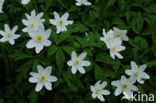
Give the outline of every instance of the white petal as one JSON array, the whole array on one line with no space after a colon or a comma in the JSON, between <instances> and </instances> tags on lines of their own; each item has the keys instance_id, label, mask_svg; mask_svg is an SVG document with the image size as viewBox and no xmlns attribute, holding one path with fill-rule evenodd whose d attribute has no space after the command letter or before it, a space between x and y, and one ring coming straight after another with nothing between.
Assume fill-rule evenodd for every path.
<instances>
[{"instance_id":1,"label":"white petal","mask_svg":"<svg viewBox=\"0 0 156 103\"><path fill-rule=\"evenodd\" d=\"M46 67L45 72L46 74L50 75L52 70L52 68L53 67L50 66Z\"/></svg>"},{"instance_id":2,"label":"white petal","mask_svg":"<svg viewBox=\"0 0 156 103\"><path fill-rule=\"evenodd\" d=\"M142 64L144 65L139 66L139 68L142 72L143 71L146 69L147 65L146 64Z\"/></svg>"},{"instance_id":3,"label":"white petal","mask_svg":"<svg viewBox=\"0 0 156 103\"><path fill-rule=\"evenodd\" d=\"M132 85L131 88L131 90L136 91L138 91L138 88L136 86Z\"/></svg>"},{"instance_id":4,"label":"white petal","mask_svg":"<svg viewBox=\"0 0 156 103\"><path fill-rule=\"evenodd\" d=\"M12 32L15 33L17 31L18 27L17 25L13 27Z\"/></svg>"},{"instance_id":5,"label":"white petal","mask_svg":"<svg viewBox=\"0 0 156 103\"><path fill-rule=\"evenodd\" d=\"M31 16L34 17L36 16L36 14L35 10L32 10L31 12Z\"/></svg>"},{"instance_id":6,"label":"white petal","mask_svg":"<svg viewBox=\"0 0 156 103\"><path fill-rule=\"evenodd\" d=\"M50 46L51 45L51 41L50 40L46 40L42 43L46 46Z\"/></svg>"},{"instance_id":7,"label":"white petal","mask_svg":"<svg viewBox=\"0 0 156 103\"><path fill-rule=\"evenodd\" d=\"M73 74L77 74L76 73L77 70L75 66L72 66L71 70Z\"/></svg>"},{"instance_id":8,"label":"white petal","mask_svg":"<svg viewBox=\"0 0 156 103\"><path fill-rule=\"evenodd\" d=\"M98 97L100 101L104 101L104 97L101 95L96 96Z\"/></svg>"},{"instance_id":9,"label":"white petal","mask_svg":"<svg viewBox=\"0 0 156 103\"><path fill-rule=\"evenodd\" d=\"M59 18L60 18L57 12L54 12L54 16L57 21Z\"/></svg>"},{"instance_id":10,"label":"white petal","mask_svg":"<svg viewBox=\"0 0 156 103\"><path fill-rule=\"evenodd\" d=\"M57 25L57 23L55 19L50 19L50 23L54 25Z\"/></svg>"},{"instance_id":11,"label":"white petal","mask_svg":"<svg viewBox=\"0 0 156 103\"><path fill-rule=\"evenodd\" d=\"M107 84L107 82L104 82L101 84L102 86L103 89Z\"/></svg>"},{"instance_id":12,"label":"white petal","mask_svg":"<svg viewBox=\"0 0 156 103\"><path fill-rule=\"evenodd\" d=\"M44 71L43 67L41 65L37 65L37 68L39 73L43 73Z\"/></svg>"},{"instance_id":13,"label":"white petal","mask_svg":"<svg viewBox=\"0 0 156 103\"><path fill-rule=\"evenodd\" d=\"M100 85L100 80L98 80L95 85L98 86L96 85Z\"/></svg>"},{"instance_id":14,"label":"white petal","mask_svg":"<svg viewBox=\"0 0 156 103\"><path fill-rule=\"evenodd\" d=\"M78 5L76 6L81 6L82 4L78 2L74 4Z\"/></svg>"},{"instance_id":15,"label":"white petal","mask_svg":"<svg viewBox=\"0 0 156 103\"><path fill-rule=\"evenodd\" d=\"M40 18L45 14L42 12L38 14L37 17Z\"/></svg>"},{"instance_id":16,"label":"white petal","mask_svg":"<svg viewBox=\"0 0 156 103\"><path fill-rule=\"evenodd\" d=\"M132 70L127 70L124 72L128 75L133 75L133 74Z\"/></svg>"},{"instance_id":17,"label":"white petal","mask_svg":"<svg viewBox=\"0 0 156 103\"><path fill-rule=\"evenodd\" d=\"M140 84L144 84L144 80L143 82L142 78L137 78L137 80Z\"/></svg>"},{"instance_id":18,"label":"white petal","mask_svg":"<svg viewBox=\"0 0 156 103\"><path fill-rule=\"evenodd\" d=\"M123 56L119 53L117 51L116 55L119 59L123 59Z\"/></svg>"},{"instance_id":19,"label":"white petal","mask_svg":"<svg viewBox=\"0 0 156 103\"><path fill-rule=\"evenodd\" d=\"M30 77L32 78L29 78L29 82L33 83L37 83L38 82L38 78L34 77Z\"/></svg>"},{"instance_id":20,"label":"white petal","mask_svg":"<svg viewBox=\"0 0 156 103\"><path fill-rule=\"evenodd\" d=\"M117 96L119 95L123 92L122 91L121 87L117 87L117 88L114 93L116 97Z\"/></svg>"},{"instance_id":21,"label":"white petal","mask_svg":"<svg viewBox=\"0 0 156 103\"><path fill-rule=\"evenodd\" d=\"M43 84L42 83L38 83L36 86L35 91L39 92L43 87Z\"/></svg>"},{"instance_id":22,"label":"white petal","mask_svg":"<svg viewBox=\"0 0 156 103\"><path fill-rule=\"evenodd\" d=\"M8 24L5 24L5 30L6 32L11 30L10 29L10 28Z\"/></svg>"},{"instance_id":23,"label":"white petal","mask_svg":"<svg viewBox=\"0 0 156 103\"><path fill-rule=\"evenodd\" d=\"M5 42L9 40L5 37L2 37L0 40L0 42Z\"/></svg>"},{"instance_id":24,"label":"white petal","mask_svg":"<svg viewBox=\"0 0 156 103\"><path fill-rule=\"evenodd\" d=\"M82 60L86 57L87 53L83 52L85 53L81 53L78 58L81 60Z\"/></svg>"},{"instance_id":25,"label":"white petal","mask_svg":"<svg viewBox=\"0 0 156 103\"><path fill-rule=\"evenodd\" d=\"M81 66L79 66L77 67L79 72L83 74L87 73L86 72L85 69Z\"/></svg>"},{"instance_id":26,"label":"white petal","mask_svg":"<svg viewBox=\"0 0 156 103\"><path fill-rule=\"evenodd\" d=\"M37 54L41 52L40 51L43 49L43 45L40 45L36 46L35 50Z\"/></svg>"},{"instance_id":27,"label":"white petal","mask_svg":"<svg viewBox=\"0 0 156 103\"><path fill-rule=\"evenodd\" d=\"M110 50L110 56L113 58L111 59L115 59L115 57L114 53Z\"/></svg>"},{"instance_id":28,"label":"white petal","mask_svg":"<svg viewBox=\"0 0 156 103\"><path fill-rule=\"evenodd\" d=\"M83 60L81 65L84 66L90 66L91 63L89 61L85 61Z\"/></svg>"},{"instance_id":29,"label":"white petal","mask_svg":"<svg viewBox=\"0 0 156 103\"><path fill-rule=\"evenodd\" d=\"M27 28L23 28L22 31L24 32L28 32L29 29L26 27Z\"/></svg>"},{"instance_id":30,"label":"white petal","mask_svg":"<svg viewBox=\"0 0 156 103\"><path fill-rule=\"evenodd\" d=\"M47 90L52 90L52 84L49 82L45 82L44 85L45 86Z\"/></svg>"},{"instance_id":31,"label":"white petal","mask_svg":"<svg viewBox=\"0 0 156 103\"><path fill-rule=\"evenodd\" d=\"M31 39L31 41L30 39L26 45L27 48L34 48L36 46L34 40Z\"/></svg>"},{"instance_id":32,"label":"white petal","mask_svg":"<svg viewBox=\"0 0 156 103\"><path fill-rule=\"evenodd\" d=\"M70 59L67 63L68 66L72 66L73 64L71 60Z\"/></svg>"},{"instance_id":33,"label":"white petal","mask_svg":"<svg viewBox=\"0 0 156 103\"><path fill-rule=\"evenodd\" d=\"M67 20L69 16L69 13L66 13L61 17L63 20Z\"/></svg>"},{"instance_id":34,"label":"white petal","mask_svg":"<svg viewBox=\"0 0 156 103\"><path fill-rule=\"evenodd\" d=\"M48 79L49 82L56 82L57 81L57 77L53 76L49 76Z\"/></svg>"},{"instance_id":35,"label":"white petal","mask_svg":"<svg viewBox=\"0 0 156 103\"><path fill-rule=\"evenodd\" d=\"M131 76L128 80L127 82L132 83L132 84L136 82L136 77L135 76Z\"/></svg>"},{"instance_id":36,"label":"white petal","mask_svg":"<svg viewBox=\"0 0 156 103\"><path fill-rule=\"evenodd\" d=\"M16 44L15 43L15 41L13 40L9 40L9 43L12 45Z\"/></svg>"},{"instance_id":37,"label":"white petal","mask_svg":"<svg viewBox=\"0 0 156 103\"><path fill-rule=\"evenodd\" d=\"M112 86L116 86L116 87L120 86L120 81L118 80L116 81L112 81L111 84Z\"/></svg>"},{"instance_id":38,"label":"white petal","mask_svg":"<svg viewBox=\"0 0 156 103\"><path fill-rule=\"evenodd\" d=\"M23 19L22 22L26 27L27 25L28 27L29 23L27 20Z\"/></svg>"},{"instance_id":39,"label":"white petal","mask_svg":"<svg viewBox=\"0 0 156 103\"><path fill-rule=\"evenodd\" d=\"M3 36L5 36L5 32L0 30L0 34Z\"/></svg>"},{"instance_id":40,"label":"white petal","mask_svg":"<svg viewBox=\"0 0 156 103\"><path fill-rule=\"evenodd\" d=\"M142 74L144 79L149 79L150 77L147 73L143 72L143 74Z\"/></svg>"},{"instance_id":41,"label":"white petal","mask_svg":"<svg viewBox=\"0 0 156 103\"><path fill-rule=\"evenodd\" d=\"M73 61L74 60L77 58L76 53L74 50L71 55Z\"/></svg>"},{"instance_id":42,"label":"white petal","mask_svg":"<svg viewBox=\"0 0 156 103\"><path fill-rule=\"evenodd\" d=\"M128 90L130 91L125 91L127 92L124 91L123 93L127 98L128 99L132 98L132 91Z\"/></svg>"},{"instance_id":43,"label":"white petal","mask_svg":"<svg viewBox=\"0 0 156 103\"><path fill-rule=\"evenodd\" d=\"M30 72L30 75L34 77L38 77L38 73L32 72Z\"/></svg>"},{"instance_id":44,"label":"white petal","mask_svg":"<svg viewBox=\"0 0 156 103\"><path fill-rule=\"evenodd\" d=\"M73 21L69 20L70 21L67 21L65 25L73 24Z\"/></svg>"},{"instance_id":45,"label":"white petal","mask_svg":"<svg viewBox=\"0 0 156 103\"><path fill-rule=\"evenodd\" d=\"M95 87L94 86L90 86L90 89L93 93L95 89Z\"/></svg>"},{"instance_id":46,"label":"white petal","mask_svg":"<svg viewBox=\"0 0 156 103\"><path fill-rule=\"evenodd\" d=\"M134 61L131 61L131 68L134 70L138 69L138 67Z\"/></svg>"},{"instance_id":47,"label":"white petal","mask_svg":"<svg viewBox=\"0 0 156 103\"><path fill-rule=\"evenodd\" d=\"M103 92L103 95L109 95L110 93L110 91L106 90L101 91Z\"/></svg>"},{"instance_id":48,"label":"white petal","mask_svg":"<svg viewBox=\"0 0 156 103\"><path fill-rule=\"evenodd\" d=\"M96 94L94 93L92 93L92 98L96 98Z\"/></svg>"},{"instance_id":49,"label":"white petal","mask_svg":"<svg viewBox=\"0 0 156 103\"><path fill-rule=\"evenodd\" d=\"M56 34L57 32L57 34L61 32L61 31L58 27L57 30Z\"/></svg>"},{"instance_id":50,"label":"white petal","mask_svg":"<svg viewBox=\"0 0 156 103\"><path fill-rule=\"evenodd\" d=\"M45 38L48 39L50 37L51 33L51 29L47 29L49 30L46 30L45 35L46 33Z\"/></svg>"},{"instance_id":51,"label":"white petal","mask_svg":"<svg viewBox=\"0 0 156 103\"><path fill-rule=\"evenodd\" d=\"M15 34L11 37L14 39L16 39L20 37L20 35L17 35Z\"/></svg>"},{"instance_id":52,"label":"white petal","mask_svg":"<svg viewBox=\"0 0 156 103\"><path fill-rule=\"evenodd\" d=\"M86 2L83 4L88 6L92 4L89 2Z\"/></svg>"}]
</instances>

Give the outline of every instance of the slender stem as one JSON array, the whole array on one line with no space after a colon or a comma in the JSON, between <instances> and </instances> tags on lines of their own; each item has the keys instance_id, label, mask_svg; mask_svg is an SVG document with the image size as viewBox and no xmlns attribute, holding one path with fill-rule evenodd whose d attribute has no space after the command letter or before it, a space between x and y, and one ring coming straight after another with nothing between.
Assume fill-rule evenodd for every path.
<instances>
[{"instance_id":1,"label":"slender stem","mask_svg":"<svg viewBox=\"0 0 156 103\"><path fill-rule=\"evenodd\" d=\"M68 8L64 3L59 0L57 0L59 4L63 6L64 8L68 9Z\"/></svg>"}]
</instances>

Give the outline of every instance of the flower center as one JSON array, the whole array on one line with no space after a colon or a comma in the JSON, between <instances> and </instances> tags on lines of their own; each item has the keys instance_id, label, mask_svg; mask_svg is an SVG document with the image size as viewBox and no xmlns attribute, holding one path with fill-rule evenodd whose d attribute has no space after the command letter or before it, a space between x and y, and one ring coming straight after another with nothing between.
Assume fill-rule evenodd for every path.
<instances>
[{"instance_id":1,"label":"flower center","mask_svg":"<svg viewBox=\"0 0 156 103\"><path fill-rule=\"evenodd\" d=\"M101 88L97 88L96 90L96 94L101 94L102 90Z\"/></svg>"},{"instance_id":2,"label":"flower center","mask_svg":"<svg viewBox=\"0 0 156 103\"><path fill-rule=\"evenodd\" d=\"M115 44L112 48L112 50L117 52L118 50L118 46L116 45Z\"/></svg>"},{"instance_id":3,"label":"flower center","mask_svg":"<svg viewBox=\"0 0 156 103\"><path fill-rule=\"evenodd\" d=\"M34 28L35 27L35 23L31 23L29 26L30 28Z\"/></svg>"},{"instance_id":4,"label":"flower center","mask_svg":"<svg viewBox=\"0 0 156 103\"><path fill-rule=\"evenodd\" d=\"M141 74L137 71L136 70L135 76L139 76Z\"/></svg>"},{"instance_id":5,"label":"flower center","mask_svg":"<svg viewBox=\"0 0 156 103\"><path fill-rule=\"evenodd\" d=\"M80 0L80 3L83 3L83 0Z\"/></svg>"},{"instance_id":6,"label":"flower center","mask_svg":"<svg viewBox=\"0 0 156 103\"><path fill-rule=\"evenodd\" d=\"M76 59L74 62L75 65L78 66L82 63L81 62L79 59Z\"/></svg>"},{"instance_id":7,"label":"flower center","mask_svg":"<svg viewBox=\"0 0 156 103\"><path fill-rule=\"evenodd\" d=\"M63 19L62 18L61 20L60 18L59 23L62 27L64 23Z\"/></svg>"},{"instance_id":8,"label":"flower center","mask_svg":"<svg viewBox=\"0 0 156 103\"><path fill-rule=\"evenodd\" d=\"M112 39L112 35L108 35L107 37L107 41L110 41Z\"/></svg>"},{"instance_id":9,"label":"flower center","mask_svg":"<svg viewBox=\"0 0 156 103\"><path fill-rule=\"evenodd\" d=\"M121 37L121 34L119 33L118 32L115 36L115 38Z\"/></svg>"},{"instance_id":10,"label":"flower center","mask_svg":"<svg viewBox=\"0 0 156 103\"><path fill-rule=\"evenodd\" d=\"M39 35L35 35L35 41L40 43L41 42L43 41L43 35L41 34L37 34Z\"/></svg>"},{"instance_id":11,"label":"flower center","mask_svg":"<svg viewBox=\"0 0 156 103\"><path fill-rule=\"evenodd\" d=\"M124 91L129 90L130 89L129 85L125 83L125 84L122 85L123 92Z\"/></svg>"},{"instance_id":12,"label":"flower center","mask_svg":"<svg viewBox=\"0 0 156 103\"><path fill-rule=\"evenodd\" d=\"M10 37L14 34L11 33L7 33L7 37Z\"/></svg>"},{"instance_id":13,"label":"flower center","mask_svg":"<svg viewBox=\"0 0 156 103\"><path fill-rule=\"evenodd\" d=\"M41 82L45 82L47 80L47 76L48 75L42 74L38 77L40 81Z\"/></svg>"}]
</instances>

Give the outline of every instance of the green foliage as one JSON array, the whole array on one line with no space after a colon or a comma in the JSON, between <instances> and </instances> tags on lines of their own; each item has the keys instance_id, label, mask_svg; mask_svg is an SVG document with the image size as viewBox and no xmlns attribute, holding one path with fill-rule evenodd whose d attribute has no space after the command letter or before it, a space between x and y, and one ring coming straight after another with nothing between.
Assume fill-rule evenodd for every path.
<instances>
[{"instance_id":1,"label":"green foliage","mask_svg":"<svg viewBox=\"0 0 156 103\"><path fill-rule=\"evenodd\" d=\"M156 3L154 0L87 0L93 3L91 6L81 6L79 7L75 5L76 0L33 0L27 5L22 5L20 0L5 0L3 8L4 13L0 13L0 30L3 30L5 23L9 24L12 28L15 24L19 26L17 33L22 36L16 40L16 45L12 46L8 42L4 43L0 43L0 89L0 103L100 103L100 101L96 99L92 99L90 89L90 85L93 85L97 80L106 81L108 82L107 88L111 91L111 95L105 97L107 103L117 103L121 101L121 96L117 97L113 95L114 89L111 85L111 81L119 79L123 75L125 70L130 68L130 63L132 60L136 61L140 65L144 63L148 65L146 72L150 75L151 79L150 80L146 80L144 85L136 84L141 93L152 93L156 94L156 76L154 73L156 66ZM36 54L33 49L27 49L26 44L30 38L29 38L27 33L22 32L23 25L21 20L25 18L25 13L29 14L34 9L38 12L44 12L43 18L47 20L44 23L46 29L53 29L50 38L53 44L49 47L46 47L40 54ZM126 49L125 51L121 52L124 58L121 60L117 59L113 60L109 55L109 51L104 43L99 39L102 35L102 29L110 30L112 27L116 27L128 30L127 36L130 38L128 42L124 42ZM52 74L58 76L58 81L53 84L53 91L48 91L44 89L38 93L34 92L35 84L28 83L28 78L30 77L29 72L33 71L37 71L36 65L40 64L44 66L52 66L53 70ZM87 72L84 76L79 73L73 75L71 72L71 68L67 66L67 61L71 59L71 52L75 50L78 54L84 51L87 52L87 59L93 64L89 67L85 68ZM61 15L69 11L69 19L75 22L71 25L67 26L68 31L56 35L56 30L55 26L50 25L49 20L54 18L53 12L56 11ZM89 35L85 36L85 31ZM123 103L127 103L126 99Z\"/></svg>"}]
</instances>

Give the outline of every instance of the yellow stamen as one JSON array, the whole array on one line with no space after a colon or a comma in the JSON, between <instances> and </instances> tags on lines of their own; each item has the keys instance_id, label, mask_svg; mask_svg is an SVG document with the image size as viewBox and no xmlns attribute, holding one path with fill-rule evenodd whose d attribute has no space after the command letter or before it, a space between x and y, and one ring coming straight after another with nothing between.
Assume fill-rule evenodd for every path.
<instances>
[{"instance_id":1,"label":"yellow stamen","mask_svg":"<svg viewBox=\"0 0 156 103\"><path fill-rule=\"evenodd\" d=\"M41 74L38 78L39 78L40 82L45 82L47 80L47 76L45 74Z\"/></svg>"},{"instance_id":2,"label":"yellow stamen","mask_svg":"<svg viewBox=\"0 0 156 103\"><path fill-rule=\"evenodd\" d=\"M76 59L74 62L75 65L78 66L82 63L81 62L79 59Z\"/></svg>"},{"instance_id":3,"label":"yellow stamen","mask_svg":"<svg viewBox=\"0 0 156 103\"><path fill-rule=\"evenodd\" d=\"M14 34L9 33L8 32L7 37L10 37Z\"/></svg>"},{"instance_id":4,"label":"yellow stamen","mask_svg":"<svg viewBox=\"0 0 156 103\"><path fill-rule=\"evenodd\" d=\"M43 40L43 35L42 34L39 34L35 35L35 41L38 42L42 42Z\"/></svg>"},{"instance_id":5,"label":"yellow stamen","mask_svg":"<svg viewBox=\"0 0 156 103\"><path fill-rule=\"evenodd\" d=\"M96 94L101 94L102 91L101 88L97 88L96 90Z\"/></svg>"},{"instance_id":6,"label":"yellow stamen","mask_svg":"<svg viewBox=\"0 0 156 103\"><path fill-rule=\"evenodd\" d=\"M125 91L130 89L129 85L125 83L125 84L122 85L123 90Z\"/></svg>"}]
</instances>

